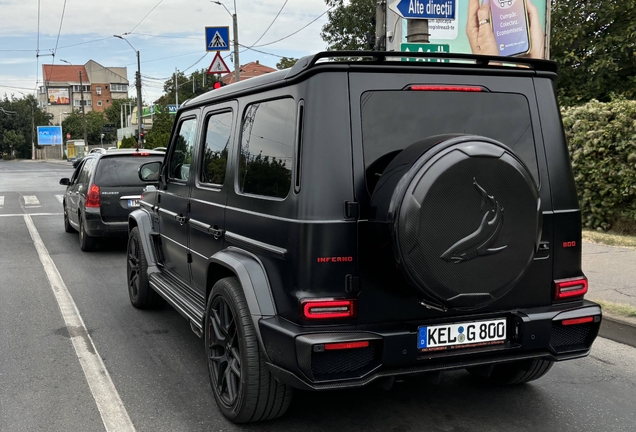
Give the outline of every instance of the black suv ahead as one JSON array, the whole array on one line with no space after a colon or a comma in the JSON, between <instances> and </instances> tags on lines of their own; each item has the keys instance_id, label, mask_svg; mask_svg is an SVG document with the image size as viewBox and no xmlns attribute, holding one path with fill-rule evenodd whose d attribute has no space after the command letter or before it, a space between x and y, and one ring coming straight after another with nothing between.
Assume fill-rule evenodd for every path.
<instances>
[{"instance_id":1,"label":"black suv ahead","mask_svg":"<svg viewBox=\"0 0 636 432\"><path fill-rule=\"evenodd\" d=\"M128 215L134 209L139 207L139 200L144 187L149 183L139 179L139 166L151 160L162 161L165 153L149 150L123 149L100 153L91 153L81 160L71 179L63 178L59 183L67 186L63 200L65 231L69 233L78 231L81 251L90 251L97 247L98 237L115 236L126 237L128 232Z\"/></svg>"},{"instance_id":2,"label":"black suv ahead","mask_svg":"<svg viewBox=\"0 0 636 432\"><path fill-rule=\"evenodd\" d=\"M399 376L463 368L481 379L502 383L523 383L543 376L555 362L587 356L599 329L602 309L584 298L588 283L581 269L581 224L575 188L554 89L556 66L548 61L419 53L329 52L303 58L292 68L227 86L187 102L179 111L165 162L145 165L159 174L158 187L147 187L139 209L129 218L128 281L131 302L137 308L150 308L166 300L188 319L194 332L204 339L212 390L223 414L236 423L280 417L289 405L293 388L322 390L358 387L380 380L389 385Z\"/></svg>"}]
</instances>

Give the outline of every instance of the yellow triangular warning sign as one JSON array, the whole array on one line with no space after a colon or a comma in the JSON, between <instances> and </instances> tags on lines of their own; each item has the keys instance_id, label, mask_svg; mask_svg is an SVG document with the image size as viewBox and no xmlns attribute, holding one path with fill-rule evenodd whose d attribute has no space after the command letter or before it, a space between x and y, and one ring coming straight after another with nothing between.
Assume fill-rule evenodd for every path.
<instances>
[{"instance_id":1,"label":"yellow triangular warning sign","mask_svg":"<svg viewBox=\"0 0 636 432\"><path fill-rule=\"evenodd\" d=\"M222 74L229 73L230 71L221 56L219 51L217 51L215 56L210 66L207 71L207 74Z\"/></svg>"}]
</instances>

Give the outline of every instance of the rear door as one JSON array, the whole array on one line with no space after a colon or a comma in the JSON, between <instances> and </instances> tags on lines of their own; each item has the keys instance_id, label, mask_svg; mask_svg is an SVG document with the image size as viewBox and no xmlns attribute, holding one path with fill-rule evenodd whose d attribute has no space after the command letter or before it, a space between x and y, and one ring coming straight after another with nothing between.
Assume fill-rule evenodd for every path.
<instances>
[{"instance_id":1,"label":"rear door","mask_svg":"<svg viewBox=\"0 0 636 432\"><path fill-rule=\"evenodd\" d=\"M103 222L126 222L130 212L139 206L139 198L146 184L138 177L138 169L141 164L155 160L162 161L162 156L142 152L138 152L132 155L109 155L100 158L93 183L100 187L101 215Z\"/></svg>"},{"instance_id":2,"label":"rear door","mask_svg":"<svg viewBox=\"0 0 636 432\"><path fill-rule=\"evenodd\" d=\"M163 170L163 175L165 183L159 192L158 207L159 229L161 237L161 248L165 268L177 276L185 283L189 283L191 279L189 266L190 256L188 248L188 208L191 183L191 167L193 159L197 133L198 119L195 113L181 116L172 140Z\"/></svg>"},{"instance_id":3,"label":"rear door","mask_svg":"<svg viewBox=\"0 0 636 432\"><path fill-rule=\"evenodd\" d=\"M193 185L190 203L191 208L189 216L189 244L192 255L191 271L194 285L205 296L206 282L207 259L223 248L224 240L226 202L229 190L233 185L227 169L228 156L231 152L231 144L234 140L232 131L236 115L236 102L213 107L203 114L202 139L198 146L197 167L196 179Z\"/></svg>"}]
</instances>

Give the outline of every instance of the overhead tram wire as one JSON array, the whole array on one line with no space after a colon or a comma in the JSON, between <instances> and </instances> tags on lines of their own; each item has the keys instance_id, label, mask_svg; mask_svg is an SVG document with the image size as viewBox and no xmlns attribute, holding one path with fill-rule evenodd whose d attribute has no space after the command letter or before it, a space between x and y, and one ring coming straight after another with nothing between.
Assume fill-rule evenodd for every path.
<instances>
[{"instance_id":1,"label":"overhead tram wire","mask_svg":"<svg viewBox=\"0 0 636 432\"><path fill-rule=\"evenodd\" d=\"M132 34L137 27L156 9L163 1L164 0L160 0L158 4L151 9L137 25L130 31L126 33L123 35Z\"/></svg>"},{"instance_id":2,"label":"overhead tram wire","mask_svg":"<svg viewBox=\"0 0 636 432\"><path fill-rule=\"evenodd\" d=\"M256 45L265 35L270 29L280 15L282 11L288 2L288 0L285 0L285 1L276 15L270 24L267 28L261 35L251 46L252 47Z\"/></svg>"},{"instance_id":3,"label":"overhead tram wire","mask_svg":"<svg viewBox=\"0 0 636 432\"><path fill-rule=\"evenodd\" d=\"M267 46L279 42L288 38L298 33L306 28L315 22L330 11L334 7L331 7L314 19L304 26L292 33L284 37L274 41L259 45L253 45L249 48L257 48Z\"/></svg>"}]
</instances>

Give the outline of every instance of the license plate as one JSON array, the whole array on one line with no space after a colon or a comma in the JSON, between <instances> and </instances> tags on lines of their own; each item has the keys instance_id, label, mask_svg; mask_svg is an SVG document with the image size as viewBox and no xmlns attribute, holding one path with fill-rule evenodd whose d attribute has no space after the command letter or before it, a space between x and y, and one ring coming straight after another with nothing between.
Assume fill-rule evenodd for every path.
<instances>
[{"instance_id":1,"label":"license plate","mask_svg":"<svg viewBox=\"0 0 636 432\"><path fill-rule=\"evenodd\" d=\"M506 318L500 319L429 326L419 326L418 333L417 348L423 351L433 351L463 348L467 348L491 345L503 344L506 339Z\"/></svg>"},{"instance_id":2,"label":"license plate","mask_svg":"<svg viewBox=\"0 0 636 432\"><path fill-rule=\"evenodd\" d=\"M128 208L133 208L138 207L140 206L139 201L139 199L129 199L128 202Z\"/></svg>"}]
</instances>

